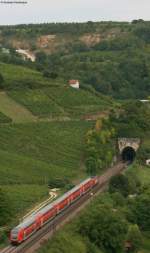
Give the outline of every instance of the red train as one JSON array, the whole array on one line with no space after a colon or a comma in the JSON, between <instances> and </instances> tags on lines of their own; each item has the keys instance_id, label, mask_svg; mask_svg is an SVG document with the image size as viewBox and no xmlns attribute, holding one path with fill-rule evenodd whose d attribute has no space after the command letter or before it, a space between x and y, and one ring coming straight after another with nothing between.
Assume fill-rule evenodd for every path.
<instances>
[{"instance_id":1,"label":"red train","mask_svg":"<svg viewBox=\"0 0 150 253\"><path fill-rule=\"evenodd\" d=\"M55 201L43 208L35 214L34 214L18 225L18 226L11 230L10 235L10 240L12 244L19 244L21 243L28 238L39 229L43 226L50 221L55 218L56 214L57 215L72 204L72 203L78 199L88 191L92 189L98 182L98 181L97 177L92 177L85 180L75 187L66 193L61 197L60 197Z\"/></svg>"}]
</instances>

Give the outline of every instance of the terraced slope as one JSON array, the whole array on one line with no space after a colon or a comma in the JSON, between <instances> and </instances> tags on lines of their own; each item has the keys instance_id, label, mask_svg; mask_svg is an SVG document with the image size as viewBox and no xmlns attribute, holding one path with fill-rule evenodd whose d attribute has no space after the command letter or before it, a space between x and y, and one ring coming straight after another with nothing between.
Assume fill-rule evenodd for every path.
<instances>
[{"instance_id":1,"label":"terraced slope","mask_svg":"<svg viewBox=\"0 0 150 253\"><path fill-rule=\"evenodd\" d=\"M0 92L0 111L10 118L11 118L13 122L18 123L28 122L32 122L36 120L36 117L32 115L32 113L26 108L16 102L7 95L6 92Z\"/></svg>"},{"instance_id":2,"label":"terraced slope","mask_svg":"<svg viewBox=\"0 0 150 253\"><path fill-rule=\"evenodd\" d=\"M67 178L81 177L83 173L83 169L81 165L81 162L83 158L84 148L84 142L85 134L93 123L81 121L82 122L75 121L70 122L56 122L50 123L44 122L25 124L14 124L6 126L0 126L0 161L1 159L0 168L0 184L16 184L20 183L27 184L46 184L51 179L69 177Z\"/></svg>"},{"instance_id":3,"label":"terraced slope","mask_svg":"<svg viewBox=\"0 0 150 253\"><path fill-rule=\"evenodd\" d=\"M9 91L9 96L19 103L27 108L35 115L43 118L44 117L53 118L58 117L65 117L67 116L72 118L75 117L79 117L84 115L89 114L100 112L107 110L112 106L111 100L104 99L102 96L97 96L87 91L81 89L77 90L69 87L48 87L50 88L34 89L29 89L21 90Z\"/></svg>"},{"instance_id":4,"label":"terraced slope","mask_svg":"<svg viewBox=\"0 0 150 253\"><path fill-rule=\"evenodd\" d=\"M63 181L67 179L71 181L75 179L80 179L86 176L85 169L83 164L84 154L84 141L85 135L89 128L91 128L91 122L80 121L73 121L69 122L38 122L21 124L0 125L0 186L7 194L12 204L12 218L16 221L16 216L20 217L26 213L26 210L34 205L34 203L42 201L44 197L47 198L48 192L48 182L54 182L59 179L59 180Z\"/></svg>"}]
</instances>

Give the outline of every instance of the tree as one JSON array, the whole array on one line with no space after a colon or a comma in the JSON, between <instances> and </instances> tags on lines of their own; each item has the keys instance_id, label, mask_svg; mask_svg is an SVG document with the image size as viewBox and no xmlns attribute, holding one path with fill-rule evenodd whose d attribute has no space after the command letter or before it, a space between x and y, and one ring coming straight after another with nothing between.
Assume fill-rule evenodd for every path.
<instances>
[{"instance_id":1,"label":"tree","mask_svg":"<svg viewBox=\"0 0 150 253\"><path fill-rule=\"evenodd\" d=\"M3 89L4 88L3 83L4 85L4 79L1 73L0 74L0 89Z\"/></svg>"},{"instance_id":2,"label":"tree","mask_svg":"<svg viewBox=\"0 0 150 253\"><path fill-rule=\"evenodd\" d=\"M109 185L109 191L110 193L119 192L124 196L127 197L129 193L129 189L130 189L128 178L122 174L116 176L113 176L111 179Z\"/></svg>"},{"instance_id":3,"label":"tree","mask_svg":"<svg viewBox=\"0 0 150 253\"><path fill-rule=\"evenodd\" d=\"M92 210L87 214L84 215L80 221L79 230L82 235L87 237L88 235L89 240L96 245L100 249L104 249L109 253L118 253L122 252L125 238L127 230L127 225L123 218L115 211L113 211L109 206L103 205L99 205L101 206L94 206Z\"/></svg>"},{"instance_id":4,"label":"tree","mask_svg":"<svg viewBox=\"0 0 150 253\"><path fill-rule=\"evenodd\" d=\"M127 243L128 241L131 245L131 252L134 253L138 252L141 248L142 244L142 235L139 229L138 225L130 225L128 230L127 237Z\"/></svg>"},{"instance_id":5,"label":"tree","mask_svg":"<svg viewBox=\"0 0 150 253\"><path fill-rule=\"evenodd\" d=\"M0 226L6 225L9 220L10 220L11 214L11 206L10 201L8 197L4 191L0 188Z\"/></svg>"},{"instance_id":6,"label":"tree","mask_svg":"<svg viewBox=\"0 0 150 253\"><path fill-rule=\"evenodd\" d=\"M102 167L102 163L100 159L97 159L91 156L92 157L89 157L86 161L87 173L90 175L96 175L97 171Z\"/></svg>"},{"instance_id":7,"label":"tree","mask_svg":"<svg viewBox=\"0 0 150 253\"><path fill-rule=\"evenodd\" d=\"M136 222L142 230L147 231L149 231L150 229L150 193L144 193L142 194L136 198L136 199L133 206L132 211L135 217Z\"/></svg>"},{"instance_id":8,"label":"tree","mask_svg":"<svg viewBox=\"0 0 150 253\"><path fill-rule=\"evenodd\" d=\"M47 78L56 79L58 76L58 74L54 72L50 72L49 70L45 70L43 73L43 76Z\"/></svg>"},{"instance_id":9,"label":"tree","mask_svg":"<svg viewBox=\"0 0 150 253\"><path fill-rule=\"evenodd\" d=\"M112 198L114 202L114 205L118 207L118 206L121 207L125 205L126 204L126 200L121 193L117 192L116 192L112 194Z\"/></svg>"}]
</instances>

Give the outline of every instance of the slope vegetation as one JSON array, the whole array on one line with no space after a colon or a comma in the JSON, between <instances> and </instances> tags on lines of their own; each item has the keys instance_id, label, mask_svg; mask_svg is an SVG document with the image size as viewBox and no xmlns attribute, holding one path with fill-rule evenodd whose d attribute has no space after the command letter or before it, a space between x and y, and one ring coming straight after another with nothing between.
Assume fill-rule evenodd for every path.
<instances>
[{"instance_id":1,"label":"slope vegetation","mask_svg":"<svg viewBox=\"0 0 150 253\"><path fill-rule=\"evenodd\" d=\"M13 122L17 123L22 122L31 122L36 120L36 119L29 110L28 110L24 107L17 103L6 94L6 92L0 92L0 111L6 115L7 117L11 118Z\"/></svg>"}]
</instances>

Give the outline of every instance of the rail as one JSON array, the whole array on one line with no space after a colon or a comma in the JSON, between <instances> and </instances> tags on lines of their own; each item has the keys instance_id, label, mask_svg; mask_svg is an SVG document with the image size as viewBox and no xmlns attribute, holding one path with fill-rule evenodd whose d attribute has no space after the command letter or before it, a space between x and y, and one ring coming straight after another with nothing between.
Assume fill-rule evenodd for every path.
<instances>
[{"instance_id":1,"label":"rail","mask_svg":"<svg viewBox=\"0 0 150 253\"><path fill-rule=\"evenodd\" d=\"M120 162L113 167L108 169L103 175L99 176L98 180L98 184L90 191L88 192L64 211L57 216L51 221L44 226L34 234L27 240L20 245L18 246L11 246L11 245L4 249L0 251L0 253L32 253L34 252L47 240L61 227L65 224L67 223L75 216L93 199L95 195L97 195L105 190L111 177L116 175L118 174L126 168L127 164L127 163Z\"/></svg>"}]
</instances>

